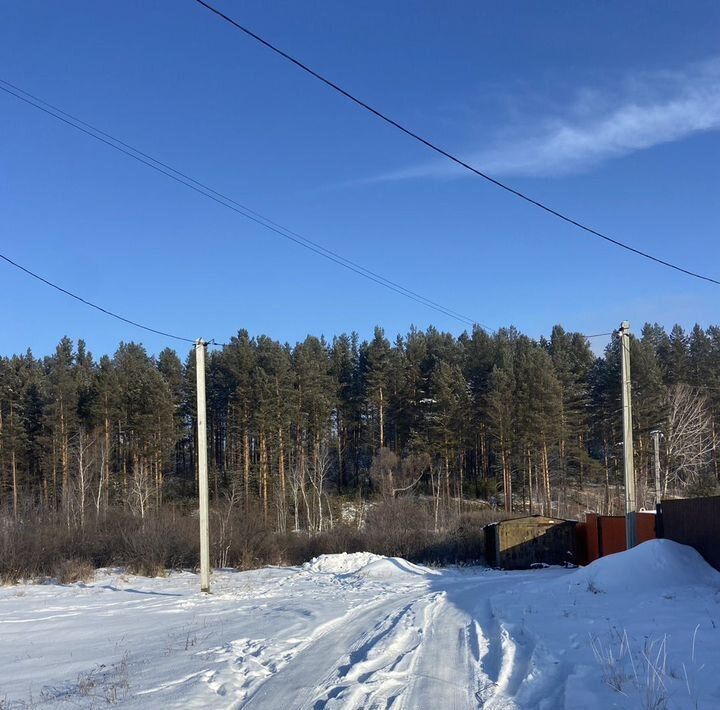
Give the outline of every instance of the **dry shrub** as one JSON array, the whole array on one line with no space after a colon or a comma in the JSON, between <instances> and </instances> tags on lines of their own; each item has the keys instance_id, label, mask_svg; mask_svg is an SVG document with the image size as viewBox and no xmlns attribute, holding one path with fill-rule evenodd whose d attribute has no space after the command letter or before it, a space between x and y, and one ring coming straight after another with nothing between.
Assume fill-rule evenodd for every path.
<instances>
[{"instance_id":1,"label":"dry shrub","mask_svg":"<svg viewBox=\"0 0 720 710\"><path fill-rule=\"evenodd\" d=\"M115 565L127 566L138 573L155 575L169 567L196 567L198 562L198 534L197 519L185 514L178 514L171 508L153 512L153 516L140 520L124 509L112 509L98 519L90 516L81 527L78 521L69 521L61 514L30 511L16 521L10 517L0 518L0 580L3 584L46 577L64 577L71 583L73 566L83 575L78 579L86 579L85 573L80 569L78 561L82 561L89 569Z\"/></svg>"},{"instance_id":2,"label":"dry shrub","mask_svg":"<svg viewBox=\"0 0 720 710\"><path fill-rule=\"evenodd\" d=\"M508 516L497 511L483 510L466 503L444 506L438 518L439 530L435 530L435 511L431 499L407 496L383 499L369 508L363 530L342 524L322 533L276 533L258 505L232 504L228 501L217 503L211 509L211 561L213 565L249 569L271 564L301 564L321 554L367 551L429 564L458 564L475 563L481 558L483 545L482 526ZM167 505L140 519L123 508L109 509L99 517L89 516L83 526L59 512L31 509L23 512L17 521L10 516L0 516L0 584L48 577L61 577L68 582L88 580L91 567L125 566L133 573L156 577L167 569L196 569L199 564L199 523L196 512Z\"/></svg>"},{"instance_id":3,"label":"dry shrub","mask_svg":"<svg viewBox=\"0 0 720 710\"><path fill-rule=\"evenodd\" d=\"M4 584L16 583L23 580L29 580L42 576L52 576L55 565L61 560L74 555L60 554L66 547L67 538L66 531L61 528L55 531L48 528L42 519L14 520L8 516L0 520L0 579Z\"/></svg>"},{"instance_id":4,"label":"dry shrub","mask_svg":"<svg viewBox=\"0 0 720 710\"><path fill-rule=\"evenodd\" d=\"M69 559L57 562L52 576L61 584L72 584L80 582L89 582L94 579L95 569L93 565L87 560Z\"/></svg>"},{"instance_id":5,"label":"dry shrub","mask_svg":"<svg viewBox=\"0 0 720 710\"><path fill-rule=\"evenodd\" d=\"M118 562L128 567L131 572L147 576L159 576L168 568L195 568L199 560L199 538L197 518L187 515L175 515L171 510L160 510L140 521L133 519L134 525L122 525L120 537L121 543L118 547Z\"/></svg>"},{"instance_id":6,"label":"dry shrub","mask_svg":"<svg viewBox=\"0 0 720 710\"><path fill-rule=\"evenodd\" d=\"M368 512L364 531L369 551L383 555L401 557L422 562L423 552L431 541L433 520L429 506L426 502L407 497L387 499L379 503Z\"/></svg>"},{"instance_id":7,"label":"dry shrub","mask_svg":"<svg viewBox=\"0 0 720 710\"><path fill-rule=\"evenodd\" d=\"M432 501L407 497L386 500L378 504L368 513L366 528L366 549L379 554L404 557L414 562L439 565L456 564L476 564L482 562L484 546L483 526L513 516L497 511L481 508L474 508L465 503L454 502L443 509L438 519L442 521L442 525L435 529L435 516Z\"/></svg>"},{"instance_id":8,"label":"dry shrub","mask_svg":"<svg viewBox=\"0 0 720 710\"><path fill-rule=\"evenodd\" d=\"M166 576L167 571L165 565L159 562L140 558L136 558L127 564L127 570L132 574L153 578Z\"/></svg>"},{"instance_id":9,"label":"dry shrub","mask_svg":"<svg viewBox=\"0 0 720 710\"><path fill-rule=\"evenodd\" d=\"M215 509L211 515L211 557L216 566L229 566L244 570L251 569L270 564L282 564L284 560L282 536L274 532L264 518L263 510L259 505L237 506L229 511L222 507Z\"/></svg>"},{"instance_id":10,"label":"dry shrub","mask_svg":"<svg viewBox=\"0 0 720 710\"><path fill-rule=\"evenodd\" d=\"M473 511L459 514L453 518L446 530L440 533L435 533L425 550L421 553L422 561L438 565L455 564L477 564L482 561L484 548L484 535L482 517Z\"/></svg>"},{"instance_id":11,"label":"dry shrub","mask_svg":"<svg viewBox=\"0 0 720 710\"><path fill-rule=\"evenodd\" d=\"M317 534L309 534L303 531L284 535L279 541L282 552L281 564L299 565L320 555L344 552L352 553L369 550L365 535L354 528L340 524L329 531Z\"/></svg>"},{"instance_id":12,"label":"dry shrub","mask_svg":"<svg viewBox=\"0 0 720 710\"><path fill-rule=\"evenodd\" d=\"M415 562L430 564L472 564L481 561L483 548L483 537L482 526L505 516L489 511L471 511L460 514L445 512L444 519L448 520L447 527L437 532L434 528L434 516L431 502L411 497L389 498L378 503L369 510L364 529L340 525L322 534L293 533L285 536L283 543L285 551L283 562L287 564L300 564L321 554L367 551L382 555L402 557Z\"/></svg>"}]
</instances>

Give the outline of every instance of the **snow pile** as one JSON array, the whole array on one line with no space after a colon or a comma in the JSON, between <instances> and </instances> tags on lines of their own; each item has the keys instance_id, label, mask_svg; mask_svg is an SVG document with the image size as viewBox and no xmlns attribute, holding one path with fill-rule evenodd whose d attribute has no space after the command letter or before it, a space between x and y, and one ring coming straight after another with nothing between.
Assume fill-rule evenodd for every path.
<instances>
[{"instance_id":1,"label":"snow pile","mask_svg":"<svg viewBox=\"0 0 720 710\"><path fill-rule=\"evenodd\" d=\"M485 668L491 684L479 695L486 708L512 707L521 710L633 708L664 708L675 710L713 710L720 705L720 601L720 574L711 568L694 549L668 540L650 540L628 551L598 559L586 567L572 570L547 569L507 574L509 585L489 598L493 627L479 618L489 642Z\"/></svg>"},{"instance_id":2,"label":"snow pile","mask_svg":"<svg viewBox=\"0 0 720 710\"><path fill-rule=\"evenodd\" d=\"M398 579L402 579L408 576L422 576L438 574L439 573L426 567L414 564L404 559L395 557L381 557L371 562L361 569L356 574L365 578L387 580Z\"/></svg>"},{"instance_id":3,"label":"snow pile","mask_svg":"<svg viewBox=\"0 0 720 710\"><path fill-rule=\"evenodd\" d=\"M339 576L378 580L400 580L414 577L438 574L437 572L398 557L386 557L367 552L345 553L321 555L304 564L301 569L305 572L327 574Z\"/></svg>"},{"instance_id":4,"label":"snow pile","mask_svg":"<svg viewBox=\"0 0 720 710\"><path fill-rule=\"evenodd\" d=\"M381 556L367 552L352 553L325 554L314 558L309 562L303 563L302 570L306 572L340 574L351 574L356 572L373 562L383 559Z\"/></svg>"},{"instance_id":5,"label":"snow pile","mask_svg":"<svg viewBox=\"0 0 720 710\"><path fill-rule=\"evenodd\" d=\"M707 564L695 549L669 540L659 539L645 542L628 551L603 557L576 572L571 579L571 585L595 592L620 592L643 593L649 590L660 590L681 586L704 585L720 587L720 574Z\"/></svg>"}]
</instances>

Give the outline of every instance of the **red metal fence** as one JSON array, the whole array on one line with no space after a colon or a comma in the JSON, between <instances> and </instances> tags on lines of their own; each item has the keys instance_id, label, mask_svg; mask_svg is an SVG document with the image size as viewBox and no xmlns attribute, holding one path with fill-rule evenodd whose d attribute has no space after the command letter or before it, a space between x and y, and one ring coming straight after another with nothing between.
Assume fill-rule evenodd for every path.
<instances>
[{"instance_id":1,"label":"red metal fence","mask_svg":"<svg viewBox=\"0 0 720 710\"><path fill-rule=\"evenodd\" d=\"M657 514L649 513L636 513L636 539L638 544L657 537L669 539L695 548L710 565L720 570L720 496L700 498L665 500L658 506ZM587 512L586 522L576 525L577 543L577 563L587 564L603 556L626 550L625 516L605 516Z\"/></svg>"},{"instance_id":2,"label":"red metal fence","mask_svg":"<svg viewBox=\"0 0 720 710\"><path fill-rule=\"evenodd\" d=\"M601 557L626 550L626 532L624 516L605 516L592 513L586 513L586 523L580 523L576 528L578 536L579 564L587 564ZM636 513L636 539L638 544L656 538L656 515L652 513Z\"/></svg>"}]
</instances>

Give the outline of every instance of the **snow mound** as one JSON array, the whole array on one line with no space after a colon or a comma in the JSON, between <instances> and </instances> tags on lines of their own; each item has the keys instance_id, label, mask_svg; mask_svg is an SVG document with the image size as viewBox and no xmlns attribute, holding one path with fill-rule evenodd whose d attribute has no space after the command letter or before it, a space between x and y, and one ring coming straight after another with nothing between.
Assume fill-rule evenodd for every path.
<instances>
[{"instance_id":1,"label":"snow mound","mask_svg":"<svg viewBox=\"0 0 720 710\"><path fill-rule=\"evenodd\" d=\"M640 593L670 587L700 585L720 586L720 574L707 564L695 549L669 540L658 539L645 542L630 550L610 555L596 560L586 567L580 569L572 575L570 584L595 593L610 592L625 592Z\"/></svg>"},{"instance_id":2,"label":"snow mound","mask_svg":"<svg viewBox=\"0 0 720 710\"><path fill-rule=\"evenodd\" d=\"M401 558L382 556L367 552L360 552L356 553L342 553L321 555L304 564L301 569L306 572L330 574L341 576L347 576L351 575L368 579L401 579L410 576L422 576L438 573L425 567L411 563Z\"/></svg>"},{"instance_id":3,"label":"snow mound","mask_svg":"<svg viewBox=\"0 0 720 710\"><path fill-rule=\"evenodd\" d=\"M400 579L409 576L425 576L439 573L426 567L420 565L416 565L402 558L394 557L380 557L374 560L357 572L358 576L373 579Z\"/></svg>"},{"instance_id":4,"label":"snow mound","mask_svg":"<svg viewBox=\"0 0 720 710\"><path fill-rule=\"evenodd\" d=\"M348 553L344 552L336 554L323 554L302 565L302 570L307 572L341 574L349 574L354 573L375 561L383 558L379 556L368 552Z\"/></svg>"}]
</instances>

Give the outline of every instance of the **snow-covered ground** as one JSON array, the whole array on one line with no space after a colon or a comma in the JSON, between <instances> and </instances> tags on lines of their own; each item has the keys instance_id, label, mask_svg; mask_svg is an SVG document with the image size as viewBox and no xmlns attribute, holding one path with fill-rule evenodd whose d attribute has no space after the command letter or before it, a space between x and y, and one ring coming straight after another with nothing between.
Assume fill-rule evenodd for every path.
<instances>
[{"instance_id":1,"label":"snow-covered ground","mask_svg":"<svg viewBox=\"0 0 720 710\"><path fill-rule=\"evenodd\" d=\"M183 572L152 580L104 569L92 584L11 586L0 588L0 708L117 705L153 708L384 708L435 709L468 708L720 708L720 577L691 549L666 541L653 541L577 570L554 568L524 572L499 572L481 568L430 570L401 560L365 554L323 556L299 568L214 573L212 596L199 595L197 575Z\"/></svg>"}]
</instances>

